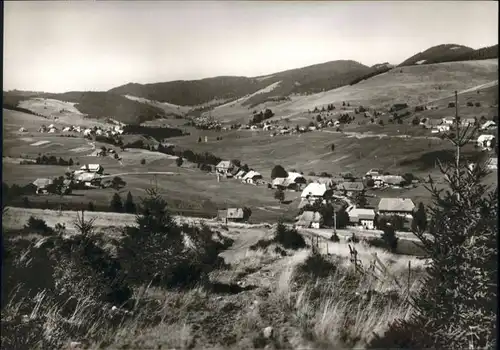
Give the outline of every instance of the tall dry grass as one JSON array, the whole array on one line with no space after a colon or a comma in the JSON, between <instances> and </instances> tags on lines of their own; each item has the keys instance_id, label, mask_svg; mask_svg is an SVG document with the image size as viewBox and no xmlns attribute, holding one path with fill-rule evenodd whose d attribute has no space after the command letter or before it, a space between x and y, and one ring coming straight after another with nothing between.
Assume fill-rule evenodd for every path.
<instances>
[{"instance_id":1,"label":"tall dry grass","mask_svg":"<svg viewBox=\"0 0 500 350\"><path fill-rule=\"evenodd\" d=\"M355 348L365 345L372 337L374 333L380 334L385 331L389 324L396 319L407 319L413 311L410 297L420 290L422 273L419 267L408 270L408 266L405 262L406 258L386 255L396 261L388 267L381 261L372 260L367 266L371 264L376 268L365 268L366 273L361 273L354 268L349 260L323 256L322 259L332 260L335 267L326 278L316 278L310 275L307 283L298 286L295 281L300 273L300 266L314 254L310 251L304 250L298 252L282 272L275 291L292 311L303 332L304 338L309 339L311 343L321 346L332 346L338 348ZM385 266L376 266L381 264Z\"/></svg>"}]
</instances>

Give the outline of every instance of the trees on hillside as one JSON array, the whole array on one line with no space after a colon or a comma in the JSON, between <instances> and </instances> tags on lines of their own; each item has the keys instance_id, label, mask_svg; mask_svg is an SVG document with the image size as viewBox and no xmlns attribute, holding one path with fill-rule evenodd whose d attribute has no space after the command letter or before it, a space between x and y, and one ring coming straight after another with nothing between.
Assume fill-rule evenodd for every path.
<instances>
[{"instance_id":1,"label":"trees on hillside","mask_svg":"<svg viewBox=\"0 0 500 350\"><path fill-rule=\"evenodd\" d=\"M176 165L179 167L182 166L183 162L183 159L181 157L177 157L175 163L176 161Z\"/></svg>"},{"instance_id":2,"label":"trees on hillside","mask_svg":"<svg viewBox=\"0 0 500 350\"><path fill-rule=\"evenodd\" d=\"M277 165L272 169L271 174L271 179L280 178L284 178L288 177L288 174L286 170L280 165Z\"/></svg>"}]
</instances>

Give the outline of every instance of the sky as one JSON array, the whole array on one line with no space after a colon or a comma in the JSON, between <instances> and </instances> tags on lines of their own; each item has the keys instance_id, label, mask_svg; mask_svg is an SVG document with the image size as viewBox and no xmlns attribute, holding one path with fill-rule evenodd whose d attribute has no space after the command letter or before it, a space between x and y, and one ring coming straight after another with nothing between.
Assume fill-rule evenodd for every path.
<instances>
[{"instance_id":1,"label":"sky","mask_svg":"<svg viewBox=\"0 0 500 350\"><path fill-rule=\"evenodd\" d=\"M4 3L3 91L13 89L54 92L106 90L129 82L150 83L177 80L191 80L223 75L257 76L334 60L349 59L368 65L385 62L397 64L409 57L432 46L446 43L466 45L475 49L498 44L498 3L494 1L392 1L388 2L370 1L273 2L269 1L121 1L9 1Z\"/></svg>"}]
</instances>

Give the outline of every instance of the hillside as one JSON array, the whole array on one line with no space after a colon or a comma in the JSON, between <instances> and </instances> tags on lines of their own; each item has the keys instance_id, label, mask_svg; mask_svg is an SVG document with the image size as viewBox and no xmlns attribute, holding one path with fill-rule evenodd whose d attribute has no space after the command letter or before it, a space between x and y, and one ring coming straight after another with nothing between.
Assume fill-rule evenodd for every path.
<instances>
[{"instance_id":1,"label":"hillside","mask_svg":"<svg viewBox=\"0 0 500 350\"><path fill-rule=\"evenodd\" d=\"M498 58L498 45L482 48L475 50L466 46L451 44L445 44L432 47L409 58L399 65L400 67L413 65L426 64L450 62L491 59Z\"/></svg>"},{"instance_id":2,"label":"hillside","mask_svg":"<svg viewBox=\"0 0 500 350\"><path fill-rule=\"evenodd\" d=\"M476 88L478 86L494 82L498 79L498 60L482 60L478 61L452 62L436 64L410 66L394 68L363 80L353 85L344 86L327 91L309 95L291 96L290 101L272 102L267 102L250 109L246 106L237 103L227 108L215 108L212 112L213 116L227 122L248 120L253 109L262 110L269 107L276 114L276 118L289 117L291 121L300 120L310 120L310 116L301 115L316 107L321 108L333 103L339 112L343 101L349 102L353 106L362 105L366 108L382 110L388 110L393 103L408 103L413 108L418 105L427 103L452 96L455 90L460 91Z\"/></svg>"},{"instance_id":3,"label":"hillside","mask_svg":"<svg viewBox=\"0 0 500 350\"><path fill-rule=\"evenodd\" d=\"M164 116L165 113L163 109L150 105L131 100L123 96L105 92L84 92L75 91L64 93L45 93L37 94L36 97L29 95L19 95L13 92L4 93L3 107L10 109L18 109L21 102L24 109L34 112L36 109L29 106L38 104L40 98L49 99L73 103L75 108L81 113L91 118L101 119L110 117L119 121L129 124L138 124L144 121L153 119L157 117ZM41 110L35 112L43 115L48 114Z\"/></svg>"},{"instance_id":4,"label":"hillside","mask_svg":"<svg viewBox=\"0 0 500 350\"><path fill-rule=\"evenodd\" d=\"M453 61L457 60L460 56L474 52L474 49L465 46L453 44L445 44L441 45L434 46L409 58L404 61L399 65L400 67L421 64L427 64L445 62Z\"/></svg>"},{"instance_id":5,"label":"hillside","mask_svg":"<svg viewBox=\"0 0 500 350\"><path fill-rule=\"evenodd\" d=\"M160 102L166 102L181 106L190 106L201 105L216 99L229 100L251 93L259 89L261 85L257 80L245 77L216 77L190 81L176 81L147 84L143 84L131 83L111 89L108 92L121 95L130 95Z\"/></svg>"},{"instance_id":6,"label":"hillside","mask_svg":"<svg viewBox=\"0 0 500 350\"><path fill-rule=\"evenodd\" d=\"M138 84L132 83L111 89L109 92L122 95L130 95L160 102L166 102L181 106L196 106L206 104L214 100L219 100L225 103L252 94L276 82L281 82L279 88L265 94L259 94L245 101L249 105L271 98L287 96L293 93L304 94L328 90L351 83L355 79L369 72L371 68L351 60L339 60L285 71L265 76L251 78L243 77L219 77L190 81L177 81L149 84Z\"/></svg>"}]
</instances>

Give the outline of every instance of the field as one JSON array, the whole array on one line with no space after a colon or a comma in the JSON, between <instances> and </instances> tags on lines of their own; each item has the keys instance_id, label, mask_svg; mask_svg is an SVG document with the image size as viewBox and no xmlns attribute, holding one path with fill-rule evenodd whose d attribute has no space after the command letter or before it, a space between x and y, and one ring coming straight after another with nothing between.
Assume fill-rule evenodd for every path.
<instances>
[{"instance_id":1,"label":"field","mask_svg":"<svg viewBox=\"0 0 500 350\"><path fill-rule=\"evenodd\" d=\"M155 185L168 200L173 210L180 212L215 216L216 210L229 207L249 206L253 211L251 221L274 221L283 214L288 220L296 216L299 192L286 192L287 204L279 204L273 197L273 192L264 186L255 186L228 179L222 179L218 183L215 176L201 171L187 161L180 167L175 166L175 157L144 150L130 149L120 152L121 162L109 157L91 157L93 150L107 144L91 142L80 137L62 137L58 134L40 134L36 130L40 124L48 124L44 118L4 109L4 158L3 178L6 183L24 185L40 177L62 176L68 167L37 165L18 165L12 159L35 159L39 153L70 159L79 164L100 163L108 174L120 174L128 184L120 192L124 197L129 190L135 198L143 196L146 188ZM413 172L416 176L425 177L430 173L439 178L435 168L435 157L442 157L452 150L450 143L439 139L413 138L403 138L394 136L380 137L357 133L340 133L330 130L302 134L270 137L268 132L242 131L215 132L192 129L190 135L170 139L171 143L196 152L210 152L224 159L238 159L263 175L265 179L270 180L270 171L277 163L289 170L294 170L308 174L325 172L333 174L348 171L361 175L372 168L382 168L393 173ZM108 205L114 192L110 189L77 191L72 195L61 198L57 196L30 196L29 201L41 203L48 202L78 203L82 205L92 202L100 207ZM372 193L376 196L406 196L418 202L428 203L429 196L423 186L413 189ZM476 157L476 152L472 146L463 152L464 156ZM168 172L176 175L133 174L139 172ZM17 131L20 126L26 126L29 132L21 133ZM208 142L198 143L199 136L207 136ZM378 200L375 196L371 201L376 206ZM331 144L335 144L335 151L331 151ZM387 142L391 142L391 147L387 147ZM143 158L146 165L140 164Z\"/></svg>"}]
</instances>

